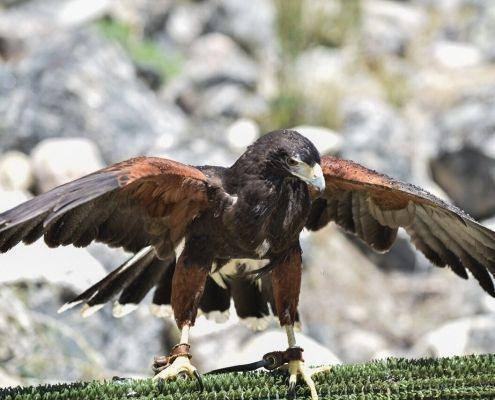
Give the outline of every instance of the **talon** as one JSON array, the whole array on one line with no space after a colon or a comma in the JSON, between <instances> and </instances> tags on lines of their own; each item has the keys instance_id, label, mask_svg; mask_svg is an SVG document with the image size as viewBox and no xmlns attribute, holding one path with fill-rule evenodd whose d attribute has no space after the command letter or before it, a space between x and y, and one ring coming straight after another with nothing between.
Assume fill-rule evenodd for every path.
<instances>
[{"instance_id":1,"label":"talon","mask_svg":"<svg viewBox=\"0 0 495 400\"><path fill-rule=\"evenodd\" d=\"M196 369L195 371L194 369L193 374L197 381L199 389L200 392L204 391L204 386L202 378L200 374Z\"/></svg>"},{"instance_id":2,"label":"talon","mask_svg":"<svg viewBox=\"0 0 495 400\"><path fill-rule=\"evenodd\" d=\"M295 381L291 381L289 380L288 391L288 398L291 399L295 399L296 395L295 387L296 383ZM290 379L292 378L292 375L291 375L289 379Z\"/></svg>"},{"instance_id":3,"label":"talon","mask_svg":"<svg viewBox=\"0 0 495 400\"><path fill-rule=\"evenodd\" d=\"M310 390L312 400L318 400L318 396L315 384L312 378L313 375L323 372L328 371L331 367L322 367L316 368L312 370L305 366L304 362L300 360L294 360L289 362L289 385L288 394L291 399L293 394L295 397L295 387L297 379L297 374L301 375L304 381Z\"/></svg>"},{"instance_id":4,"label":"talon","mask_svg":"<svg viewBox=\"0 0 495 400\"><path fill-rule=\"evenodd\" d=\"M156 380L170 380L179 378L182 379L182 378L186 379L189 377L198 379L199 374L196 368L192 365L188 356L179 356L174 359L172 363L166 366L161 366L161 371L156 374L153 379ZM201 388L203 384L199 384Z\"/></svg>"}]
</instances>

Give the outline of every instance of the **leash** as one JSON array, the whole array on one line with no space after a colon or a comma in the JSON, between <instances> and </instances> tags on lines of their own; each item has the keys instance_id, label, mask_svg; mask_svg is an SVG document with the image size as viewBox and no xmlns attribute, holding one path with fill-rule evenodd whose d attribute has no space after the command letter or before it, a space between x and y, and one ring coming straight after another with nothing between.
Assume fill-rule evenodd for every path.
<instances>
[{"instance_id":1,"label":"leash","mask_svg":"<svg viewBox=\"0 0 495 400\"><path fill-rule=\"evenodd\" d=\"M219 374L233 372L247 372L256 370L260 368L264 368L269 371L276 369L292 361L303 361L302 355L303 349L299 347L295 346L287 348L285 351L277 351L266 353L261 360L250 363L231 366L213 370L206 373L205 375Z\"/></svg>"}]
</instances>

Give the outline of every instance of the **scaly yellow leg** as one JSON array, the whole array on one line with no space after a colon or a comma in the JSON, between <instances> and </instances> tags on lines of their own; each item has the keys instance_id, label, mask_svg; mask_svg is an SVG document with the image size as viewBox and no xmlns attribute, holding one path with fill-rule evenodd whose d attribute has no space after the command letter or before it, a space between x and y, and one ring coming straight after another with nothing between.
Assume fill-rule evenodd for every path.
<instances>
[{"instance_id":1,"label":"scaly yellow leg","mask_svg":"<svg viewBox=\"0 0 495 400\"><path fill-rule=\"evenodd\" d=\"M300 360L289 361L289 396L290 394L293 398L295 394L295 386L297 382L297 375L300 374L308 387L309 387L311 395L311 400L318 400L318 396L315 384L312 378L313 375L330 370L331 367L327 366L311 369L305 366L304 361ZM292 325L285 326L287 335L289 348L296 346L294 331Z\"/></svg>"}]
</instances>

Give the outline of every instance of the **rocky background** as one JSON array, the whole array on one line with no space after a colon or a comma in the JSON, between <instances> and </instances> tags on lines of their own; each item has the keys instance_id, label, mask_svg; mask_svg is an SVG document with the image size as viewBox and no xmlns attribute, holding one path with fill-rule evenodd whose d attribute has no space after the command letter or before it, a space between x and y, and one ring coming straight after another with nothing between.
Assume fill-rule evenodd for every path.
<instances>
[{"instance_id":1,"label":"rocky background","mask_svg":"<svg viewBox=\"0 0 495 400\"><path fill-rule=\"evenodd\" d=\"M459 206L495 228L495 2L488 0L202 0L0 0L0 209L6 209L38 193L116 161L142 154L168 156L183 162L229 165L262 131L297 126L326 154L337 154L421 186ZM388 255L372 254L353 238L331 226L315 235L303 235L305 272L301 303L305 357L311 363L360 361L394 355L412 357L495 352L495 303L471 280L464 282L448 271L434 268L415 252L403 235ZM167 352L178 335L172 323L154 318L145 306L123 319L113 319L108 306L87 320L75 312L57 315L58 306L121 263L129 255L94 244L88 250L69 248L49 250L40 242L27 248L21 246L0 257L0 386L121 376L147 376L153 355ZM201 370L257 359L262 353L285 346L285 339L274 321L265 333L253 333L232 317L222 326L201 318L193 332L195 361Z\"/></svg>"}]
</instances>

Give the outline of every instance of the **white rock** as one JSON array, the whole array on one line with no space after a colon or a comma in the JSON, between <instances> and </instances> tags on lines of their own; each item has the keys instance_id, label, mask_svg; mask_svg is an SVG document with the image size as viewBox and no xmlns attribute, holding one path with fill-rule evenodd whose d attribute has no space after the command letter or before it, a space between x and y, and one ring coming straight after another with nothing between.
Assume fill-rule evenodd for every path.
<instances>
[{"instance_id":1,"label":"white rock","mask_svg":"<svg viewBox=\"0 0 495 400\"><path fill-rule=\"evenodd\" d=\"M9 190L27 190L33 182L33 173L29 157L24 153L16 151L9 151L0 157L0 186Z\"/></svg>"},{"instance_id":2,"label":"white rock","mask_svg":"<svg viewBox=\"0 0 495 400\"><path fill-rule=\"evenodd\" d=\"M45 281L71 288L77 292L81 292L105 276L106 272L99 262L89 254L88 250L71 247L62 247L55 249L50 249L40 240L29 246L19 244L8 252L2 255L2 272L0 276L0 284L28 281Z\"/></svg>"},{"instance_id":3,"label":"white rock","mask_svg":"<svg viewBox=\"0 0 495 400\"><path fill-rule=\"evenodd\" d=\"M363 330L353 330L343 337L343 345L348 352L354 352L361 355L365 359L371 359L376 354L378 354L386 349L386 343L383 338L374 332Z\"/></svg>"},{"instance_id":4,"label":"white rock","mask_svg":"<svg viewBox=\"0 0 495 400\"><path fill-rule=\"evenodd\" d=\"M330 129L324 127L314 126L298 126L293 128L304 136L308 138L318 149L321 154L326 154L330 153L333 154L339 151L341 148L343 140L341 135L334 131Z\"/></svg>"},{"instance_id":5,"label":"white rock","mask_svg":"<svg viewBox=\"0 0 495 400\"><path fill-rule=\"evenodd\" d=\"M260 129L256 122L250 119L242 118L237 120L228 127L226 131L227 138L230 145L235 149L244 149L251 144L257 139L260 134Z\"/></svg>"},{"instance_id":6,"label":"white rock","mask_svg":"<svg viewBox=\"0 0 495 400\"><path fill-rule=\"evenodd\" d=\"M208 15L204 12L204 8L201 8L194 5L185 3L186 4L180 4L171 12L166 25L166 31L169 36L181 45L188 45L201 34Z\"/></svg>"},{"instance_id":7,"label":"white rock","mask_svg":"<svg viewBox=\"0 0 495 400\"><path fill-rule=\"evenodd\" d=\"M13 387L21 385L21 381L16 377L10 375L2 369L0 369L0 388L7 387Z\"/></svg>"},{"instance_id":8,"label":"white rock","mask_svg":"<svg viewBox=\"0 0 495 400\"><path fill-rule=\"evenodd\" d=\"M276 350L284 350L287 346L287 338L284 330L280 329L274 329L265 331L254 336L245 342L237 353L228 352L220 356L219 365L227 366L236 364L252 362L258 360L266 353ZM304 349L303 356L307 365L311 366L340 364L340 361L337 356L328 349L314 340L302 333L296 333L296 344Z\"/></svg>"},{"instance_id":9,"label":"white rock","mask_svg":"<svg viewBox=\"0 0 495 400\"><path fill-rule=\"evenodd\" d=\"M473 323L480 322L482 321L476 321L476 318L464 318L448 323L429 333L422 339L418 343L419 352L426 356L443 357L449 357L463 354L469 340L469 334Z\"/></svg>"},{"instance_id":10,"label":"white rock","mask_svg":"<svg viewBox=\"0 0 495 400\"><path fill-rule=\"evenodd\" d=\"M4 190L0 188L0 213L15 206L27 200L32 196L27 192L16 190Z\"/></svg>"},{"instance_id":11,"label":"white rock","mask_svg":"<svg viewBox=\"0 0 495 400\"><path fill-rule=\"evenodd\" d=\"M93 172L103 167L103 163L98 149L92 141L84 138L55 138L44 140L33 149L32 154L32 164L38 185L42 191L46 191L54 187Z\"/></svg>"},{"instance_id":12,"label":"white rock","mask_svg":"<svg viewBox=\"0 0 495 400\"><path fill-rule=\"evenodd\" d=\"M433 55L438 64L446 68L455 69L479 66L481 64L483 57L481 51L471 44L448 41L439 41L433 47Z\"/></svg>"}]
</instances>

